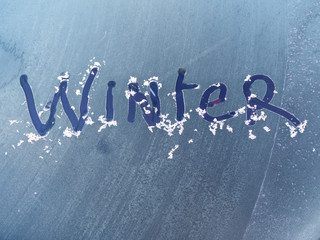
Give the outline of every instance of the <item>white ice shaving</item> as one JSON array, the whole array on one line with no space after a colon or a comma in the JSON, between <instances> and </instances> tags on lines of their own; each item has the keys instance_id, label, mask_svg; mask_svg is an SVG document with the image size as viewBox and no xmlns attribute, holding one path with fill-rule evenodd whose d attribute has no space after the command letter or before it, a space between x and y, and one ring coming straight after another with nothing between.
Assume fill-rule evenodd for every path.
<instances>
[{"instance_id":1,"label":"white ice shaving","mask_svg":"<svg viewBox=\"0 0 320 240\"><path fill-rule=\"evenodd\" d=\"M179 135L183 135L182 134L184 130L184 123L188 120L186 119L190 119L190 116L187 112L186 114L185 112L184 117L181 121L177 121L175 118L175 122L172 123L171 120L167 119L169 115L170 114L164 114L166 115L161 114L160 117L161 121L160 122L156 124L156 127L163 130L167 132L169 136L172 136L175 129L179 129Z\"/></svg>"},{"instance_id":2,"label":"white ice shaving","mask_svg":"<svg viewBox=\"0 0 320 240\"><path fill-rule=\"evenodd\" d=\"M149 131L153 133L154 126L148 126Z\"/></svg>"},{"instance_id":3,"label":"white ice shaving","mask_svg":"<svg viewBox=\"0 0 320 240\"><path fill-rule=\"evenodd\" d=\"M219 128L221 130L222 130L224 125L224 121L216 121L215 119L215 122L213 122L208 126L211 133L214 135L216 134L216 130Z\"/></svg>"},{"instance_id":4,"label":"white ice shaving","mask_svg":"<svg viewBox=\"0 0 320 240\"><path fill-rule=\"evenodd\" d=\"M70 76L68 72L65 72L63 73L59 76L57 78L60 82L60 83L64 81L69 81L67 80L71 77Z\"/></svg>"},{"instance_id":5,"label":"white ice shaving","mask_svg":"<svg viewBox=\"0 0 320 240\"><path fill-rule=\"evenodd\" d=\"M151 111L149 110L145 107L143 107L144 113L148 115L151 114ZM138 103L140 106L141 102L145 102L146 101L142 101ZM150 105L147 105L147 107L150 107Z\"/></svg>"},{"instance_id":6,"label":"white ice shaving","mask_svg":"<svg viewBox=\"0 0 320 240\"><path fill-rule=\"evenodd\" d=\"M176 101L176 92L172 92L171 95L174 101Z\"/></svg>"},{"instance_id":7,"label":"white ice shaving","mask_svg":"<svg viewBox=\"0 0 320 240\"><path fill-rule=\"evenodd\" d=\"M248 101L249 101L253 98L257 98L257 96L255 94L251 93L252 94L248 97Z\"/></svg>"},{"instance_id":8,"label":"white ice shaving","mask_svg":"<svg viewBox=\"0 0 320 240\"><path fill-rule=\"evenodd\" d=\"M128 81L128 85L132 83L137 83L137 78L132 76L130 76L130 79Z\"/></svg>"},{"instance_id":9,"label":"white ice shaving","mask_svg":"<svg viewBox=\"0 0 320 240\"><path fill-rule=\"evenodd\" d=\"M117 121L114 120L112 121L107 122L107 120L104 115L100 115L98 119L98 121L100 121L103 125L99 128L98 132L100 132L108 126L109 127L113 126L117 126Z\"/></svg>"},{"instance_id":10,"label":"white ice shaving","mask_svg":"<svg viewBox=\"0 0 320 240\"><path fill-rule=\"evenodd\" d=\"M299 125L296 127L289 124L291 123L287 122L285 123L288 128L289 128L290 132L290 137L293 138L297 135L298 132L303 133L307 124L307 120L306 120Z\"/></svg>"},{"instance_id":11,"label":"white ice shaving","mask_svg":"<svg viewBox=\"0 0 320 240\"><path fill-rule=\"evenodd\" d=\"M303 133L307 124L307 120L306 120L299 125L297 127L300 133Z\"/></svg>"},{"instance_id":12,"label":"white ice shaving","mask_svg":"<svg viewBox=\"0 0 320 240\"><path fill-rule=\"evenodd\" d=\"M23 121L13 120L9 120L10 126L14 124L17 124L22 122Z\"/></svg>"},{"instance_id":13,"label":"white ice shaving","mask_svg":"<svg viewBox=\"0 0 320 240\"><path fill-rule=\"evenodd\" d=\"M64 138L65 137L69 137L70 139L73 135L74 136L78 137L81 133L81 131L78 131L76 132L72 129L68 127L67 126L63 133Z\"/></svg>"},{"instance_id":14,"label":"white ice shaving","mask_svg":"<svg viewBox=\"0 0 320 240\"><path fill-rule=\"evenodd\" d=\"M94 122L90 116L88 116L85 122L86 125L93 125L94 123Z\"/></svg>"},{"instance_id":15,"label":"white ice shaving","mask_svg":"<svg viewBox=\"0 0 320 240\"><path fill-rule=\"evenodd\" d=\"M268 126L264 126L263 128L266 132L270 132L271 131L269 127Z\"/></svg>"},{"instance_id":16,"label":"white ice shaving","mask_svg":"<svg viewBox=\"0 0 320 240\"><path fill-rule=\"evenodd\" d=\"M168 154L168 159L173 159L173 154L179 147L179 145L175 145L175 147L171 149L169 153Z\"/></svg>"},{"instance_id":17,"label":"white ice shaving","mask_svg":"<svg viewBox=\"0 0 320 240\"><path fill-rule=\"evenodd\" d=\"M211 123L209 126L210 133L211 132L214 136L216 133L216 129L217 131L218 125L217 124Z\"/></svg>"},{"instance_id":18,"label":"white ice shaving","mask_svg":"<svg viewBox=\"0 0 320 240\"><path fill-rule=\"evenodd\" d=\"M202 109L199 107L197 108L196 109L196 113L197 111L199 115L203 118L205 117L203 116L207 113L206 109Z\"/></svg>"},{"instance_id":19,"label":"white ice shaving","mask_svg":"<svg viewBox=\"0 0 320 240\"><path fill-rule=\"evenodd\" d=\"M234 117L236 117L242 114L246 113L246 107L244 107L246 106L242 107L235 111L235 113ZM204 118L204 116L207 112L206 109L201 109L199 106L196 110L201 117Z\"/></svg>"},{"instance_id":20,"label":"white ice shaving","mask_svg":"<svg viewBox=\"0 0 320 240\"><path fill-rule=\"evenodd\" d=\"M210 123L209 128L210 132L214 135L216 134L216 130L217 130L219 126L220 131L221 130L223 129L224 123L226 120L221 121L217 121L216 117L215 119L214 117L214 122ZM245 107L242 107L235 111L235 113L234 117L236 117L240 115L240 114L244 114L246 112ZM206 113L207 113L206 109L201 109L199 106L196 110L201 117L204 118ZM233 129L228 125L226 128L229 132L233 132Z\"/></svg>"},{"instance_id":21,"label":"white ice shaving","mask_svg":"<svg viewBox=\"0 0 320 240\"><path fill-rule=\"evenodd\" d=\"M189 145L191 143L193 143L193 139L189 139L188 141Z\"/></svg>"},{"instance_id":22,"label":"white ice shaving","mask_svg":"<svg viewBox=\"0 0 320 240\"><path fill-rule=\"evenodd\" d=\"M94 66L100 68L101 66L102 65L98 62L94 62Z\"/></svg>"},{"instance_id":23,"label":"white ice shaving","mask_svg":"<svg viewBox=\"0 0 320 240\"><path fill-rule=\"evenodd\" d=\"M252 139L256 139L256 137L252 132L252 130L249 130L249 137L247 138L254 140Z\"/></svg>"},{"instance_id":24,"label":"white ice shaving","mask_svg":"<svg viewBox=\"0 0 320 240\"><path fill-rule=\"evenodd\" d=\"M31 132L32 133L25 133L24 135L28 138L28 142L32 144L35 142L39 141L41 139L45 139L45 138L48 134L48 132L45 136L41 136Z\"/></svg>"},{"instance_id":25,"label":"white ice shaving","mask_svg":"<svg viewBox=\"0 0 320 240\"><path fill-rule=\"evenodd\" d=\"M266 120L267 116L263 110L262 112L261 110L260 115L254 114L250 117L252 120L257 121L263 120L264 122Z\"/></svg>"},{"instance_id":26,"label":"white ice shaving","mask_svg":"<svg viewBox=\"0 0 320 240\"><path fill-rule=\"evenodd\" d=\"M130 97L131 96L133 96L137 93L135 91L131 90L125 90L125 95L128 100Z\"/></svg>"},{"instance_id":27,"label":"white ice shaving","mask_svg":"<svg viewBox=\"0 0 320 240\"><path fill-rule=\"evenodd\" d=\"M25 140L20 140L17 144L18 147L21 146L21 145L24 141Z\"/></svg>"},{"instance_id":28,"label":"white ice shaving","mask_svg":"<svg viewBox=\"0 0 320 240\"><path fill-rule=\"evenodd\" d=\"M236 111L235 117L236 116L237 116L241 114L245 114L246 112L246 107L245 106L240 108Z\"/></svg>"},{"instance_id":29,"label":"white ice shaving","mask_svg":"<svg viewBox=\"0 0 320 240\"><path fill-rule=\"evenodd\" d=\"M247 81L251 81L251 75L247 75L244 81L247 82Z\"/></svg>"},{"instance_id":30,"label":"white ice shaving","mask_svg":"<svg viewBox=\"0 0 320 240\"><path fill-rule=\"evenodd\" d=\"M51 153L50 152L49 146L45 146L43 150L44 151L47 153Z\"/></svg>"},{"instance_id":31,"label":"white ice shaving","mask_svg":"<svg viewBox=\"0 0 320 240\"><path fill-rule=\"evenodd\" d=\"M214 135L216 134L216 130L219 128L221 130L223 130L223 127L226 120L221 121L217 121L217 119L214 119L214 122L210 123L209 128L210 132Z\"/></svg>"},{"instance_id":32,"label":"white ice shaving","mask_svg":"<svg viewBox=\"0 0 320 240\"><path fill-rule=\"evenodd\" d=\"M160 89L162 88L162 83L160 83L158 82L159 78L160 77L154 76L152 78L151 76L148 80L144 80L143 87L149 87L150 83L153 82L157 82L159 90Z\"/></svg>"},{"instance_id":33,"label":"white ice shaving","mask_svg":"<svg viewBox=\"0 0 320 240\"><path fill-rule=\"evenodd\" d=\"M233 128L228 125L227 124L226 128L229 132L233 133Z\"/></svg>"},{"instance_id":34,"label":"white ice shaving","mask_svg":"<svg viewBox=\"0 0 320 240\"><path fill-rule=\"evenodd\" d=\"M264 111L261 111L259 115L256 113L252 114L250 117L250 119L252 119L254 121L258 121L262 120L265 121L267 117L267 116ZM250 120L246 120L245 123L247 125L249 125L250 121ZM247 106L250 107L250 105Z\"/></svg>"}]
</instances>

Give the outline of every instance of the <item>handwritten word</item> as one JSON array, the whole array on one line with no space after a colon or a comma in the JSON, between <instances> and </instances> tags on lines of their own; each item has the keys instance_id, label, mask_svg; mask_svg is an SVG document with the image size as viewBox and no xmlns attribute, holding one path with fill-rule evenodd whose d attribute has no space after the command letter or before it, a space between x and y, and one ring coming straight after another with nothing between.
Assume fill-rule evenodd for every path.
<instances>
[{"instance_id":1,"label":"handwritten word","mask_svg":"<svg viewBox=\"0 0 320 240\"><path fill-rule=\"evenodd\" d=\"M21 75L20 79L20 83L25 95L30 116L33 124L38 133L42 136L46 135L55 123L55 116L57 104L60 98L63 108L75 132L81 132L88 116L88 101L90 89L97 73L98 69L94 66L91 70L82 92L82 96L80 106L80 114L79 119L70 105L67 95L67 85L68 75L60 76L61 80L59 87L54 96L52 101L48 103L46 107L50 110L49 118L45 124L42 123L36 109L33 94L29 84L27 75ZM257 111L266 109L279 115L289 120L297 128L301 127L302 123L293 115L285 110L270 104L274 94L275 86L272 80L268 77L264 75L256 75L252 76L248 76L243 86L243 91L247 104L246 125L254 125L257 119ZM149 127L153 127L160 123L161 119L161 105L159 95L159 84L155 81L151 81L149 85L149 90L151 103L150 105L145 94L141 93L137 82L129 82L128 87L128 103L129 107L128 114L128 122L134 122L136 113L136 105L140 106L143 117ZM207 108L215 106L226 101L227 87L224 83L218 83L210 86L204 91L201 97L199 106L197 110L200 116L205 120L212 123L216 123L236 117L239 115L238 111L231 111L219 116L212 116L208 114ZM183 121L185 114L185 106L183 90L189 90L199 88L198 84L188 84L184 83L185 69L181 68L178 71L178 76L175 89L176 97L176 117L177 121ZM109 81L106 96L106 109L105 118L108 123L114 120L114 111L112 90L117 84L113 81ZM267 89L265 95L262 100L252 93L250 89L253 83L258 80L262 80L266 83ZM220 91L218 99L209 102L210 95L218 90Z\"/></svg>"}]
</instances>

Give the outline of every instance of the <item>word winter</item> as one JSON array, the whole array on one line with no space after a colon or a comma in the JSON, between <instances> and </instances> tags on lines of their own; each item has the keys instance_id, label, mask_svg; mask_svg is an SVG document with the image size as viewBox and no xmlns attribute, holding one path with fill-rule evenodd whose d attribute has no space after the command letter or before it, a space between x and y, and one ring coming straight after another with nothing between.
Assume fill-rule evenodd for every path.
<instances>
[{"instance_id":1,"label":"word winter","mask_svg":"<svg viewBox=\"0 0 320 240\"><path fill-rule=\"evenodd\" d=\"M79 119L70 105L67 95L67 84L69 77L68 73L59 77L61 82L54 95L53 100L46 105L46 109L51 111L46 123L42 123L36 109L33 94L29 84L27 75L21 75L20 79L20 83L25 95L30 116L33 124L38 133L42 136L46 135L55 123L55 116L57 103L61 100L63 108L75 132L81 133L88 116L88 102L90 89L98 71L98 67L93 67L90 71L89 75L83 89L80 105L80 114ZM294 126L290 126L291 133L296 134L298 129L302 134L306 125L306 120L303 124L293 115L285 110L270 104L275 92L275 87L274 83L268 76L262 75L256 75L252 76L248 75L243 86L243 92L247 102L246 117L246 125L254 125L258 118L257 113L259 110L266 109L282 116L290 121ZM137 82L129 79L128 88L126 92L129 107L128 114L128 122L134 122L136 113L136 105L140 106L144 120L151 129L155 126L161 128L163 115L160 114L161 109L159 95L159 84L155 81L150 81L149 88L151 104L149 102L145 94L141 93ZM208 113L206 109L226 101L227 87L224 83L218 83L210 86L203 92L197 112L205 120L213 124L222 123L228 119L237 117L241 111L231 111L219 116L213 116ZM190 84L184 83L185 69L181 68L178 71L178 76L175 87L176 109L176 121L183 122L185 118L185 108L183 91L198 88L198 84ZM104 120L107 124L114 121L114 111L112 90L117 84L113 81L109 81L106 96L106 108ZM265 81L267 88L266 93L262 100L252 93L250 89L253 83L258 80ZM218 90L220 91L218 99L209 102L210 95Z\"/></svg>"}]
</instances>

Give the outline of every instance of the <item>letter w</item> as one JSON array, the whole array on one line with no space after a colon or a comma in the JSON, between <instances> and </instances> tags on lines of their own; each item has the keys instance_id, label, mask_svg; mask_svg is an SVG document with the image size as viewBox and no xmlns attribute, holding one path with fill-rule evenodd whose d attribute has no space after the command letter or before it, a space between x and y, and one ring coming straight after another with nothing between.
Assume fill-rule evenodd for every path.
<instances>
[{"instance_id":1,"label":"letter w","mask_svg":"<svg viewBox=\"0 0 320 240\"><path fill-rule=\"evenodd\" d=\"M81 131L83 127L87 117L88 111L88 97L91 86L97 72L97 68L93 68L90 73L86 82L82 93L82 97L80 105L80 115L79 120L71 107L66 94L67 88L67 81L62 81L60 84L59 89L54 95L50 108L50 114L48 119L45 124L42 123L36 109L33 94L31 88L29 84L27 75L21 75L20 80L20 84L24 91L25 95L30 116L33 124L38 133L42 136L46 135L48 131L52 128L55 123L55 119L56 107L60 97L61 99L64 110L68 117L73 127L74 131Z\"/></svg>"}]
</instances>

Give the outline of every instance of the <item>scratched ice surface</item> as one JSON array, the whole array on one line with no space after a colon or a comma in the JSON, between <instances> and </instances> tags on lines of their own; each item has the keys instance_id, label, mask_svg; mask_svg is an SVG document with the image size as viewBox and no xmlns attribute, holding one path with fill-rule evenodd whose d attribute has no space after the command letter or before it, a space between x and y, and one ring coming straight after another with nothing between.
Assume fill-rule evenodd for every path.
<instances>
[{"instance_id":1,"label":"scratched ice surface","mask_svg":"<svg viewBox=\"0 0 320 240\"><path fill-rule=\"evenodd\" d=\"M147 0L71 1L1 1L0 18L0 60L1 66L0 89L0 239L228 239L318 239L320 235L320 146L319 142L320 120L319 96L320 82L320 0L261 1L249 0L227 1L220 0L154 1ZM244 113L224 123L223 130L202 120L196 111L203 91L211 84L222 82L228 86L227 101L209 110L213 114L220 114L246 106L242 90L243 80L250 74L266 74L275 82L277 93L271 103L282 107L308 123L304 133L291 138L285 119L265 110L267 118L250 127L245 124ZM36 133L30 121L19 79L20 74L27 74L34 93L38 110L42 111L59 84L57 77L62 72L69 72L68 97L78 113L82 80L88 67L99 61L101 67L90 94L90 120L79 137L67 137L66 127L71 127L59 103L55 126L45 138L31 144L26 134ZM138 109L135 124L127 123L127 101L125 94L130 76L136 77L141 87L149 77L157 76L162 86L160 93L162 112L169 113L168 119L174 121L175 111L174 90L178 67L187 68L186 83L200 83L200 89L185 91L186 110L191 114L181 135L175 130L173 136L157 128L150 132ZM112 79L118 84L114 90L115 113L117 125L99 129L103 125L98 119L104 112L107 83ZM265 84L256 83L251 90L259 97L263 97ZM45 121L48 112L41 114Z\"/></svg>"}]
</instances>

